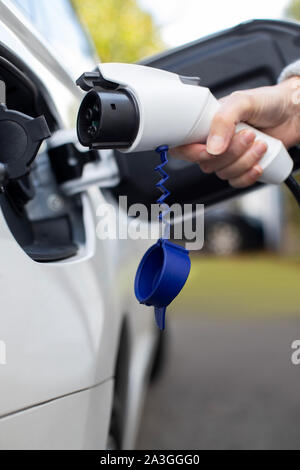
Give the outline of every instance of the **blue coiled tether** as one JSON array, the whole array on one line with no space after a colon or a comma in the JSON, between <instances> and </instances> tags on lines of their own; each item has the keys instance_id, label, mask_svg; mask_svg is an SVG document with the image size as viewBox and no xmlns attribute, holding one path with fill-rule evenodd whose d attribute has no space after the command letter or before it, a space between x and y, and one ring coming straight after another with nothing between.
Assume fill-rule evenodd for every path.
<instances>
[{"instance_id":1,"label":"blue coiled tether","mask_svg":"<svg viewBox=\"0 0 300 470\"><path fill-rule=\"evenodd\" d=\"M168 240L170 231L170 224L164 219L170 210L169 206L165 203L165 199L170 195L170 192L164 185L169 178L169 176L163 168L168 162L167 154L168 150L168 146L161 146L156 151L160 154L161 162L155 169L162 177L156 186L162 193L157 203L163 206L159 216L160 221L165 222L165 227L163 237L158 240L156 244L149 248L143 257L140 263L136 274L135 283L135 294L139 302L148 306L154 306L156 324L162 331L165 327L165 316L167 307L181 291L189 275L191 264L188 250Z\"/></svg>"}]
</instances>

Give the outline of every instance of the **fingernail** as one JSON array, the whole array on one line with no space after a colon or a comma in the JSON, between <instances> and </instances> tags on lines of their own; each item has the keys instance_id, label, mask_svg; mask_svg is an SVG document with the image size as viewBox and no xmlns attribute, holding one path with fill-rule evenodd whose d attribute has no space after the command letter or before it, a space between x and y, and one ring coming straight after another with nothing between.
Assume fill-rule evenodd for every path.
<instances>
[{"instance_id":1,"label":"fingernail","mask_svg":"<svg viewBox=\"0 0 300 470\"><path fill-rule=\"evenodd\" d=\"M246 131L243 135L243 139L245 144L248 145L254 141L255 139L255 135L254 133L250 131Z\"/></svg>"},{"instance_id":2,"label":"fingernail","mask_svg":"<svg viewBox=\"0 0 300 470\"><path fill-rule=\"evenodd\" d=\"M224 147L225 141L223 137L218 135L214 135L210 137L209 138L207 144L207 149L208 153L210 153L214 155L217 155L221 153Z\"/></svg>"},{"instance_id":3,"label":"fingernail","mask_svg":"<svg viewBox=\"0 0 300 470\"><path fill-rule=\"evenodd\" d=\"M267 150L267 144L266 144L263 142L258 141L255 143L255 147L254 149L258 156L263 156Z\"/></svg>"},{"instance_id":4,"label":"fingernail","mask_svg":"<svg viewBox=\"0 0 300 470\"><path fill-rule=\"evenodd\" d=\"M252 169L252 170L254 174L259 176L262 175L263 171L262 167L259 165L255 165Z\"/></svg>"}]
</instances>

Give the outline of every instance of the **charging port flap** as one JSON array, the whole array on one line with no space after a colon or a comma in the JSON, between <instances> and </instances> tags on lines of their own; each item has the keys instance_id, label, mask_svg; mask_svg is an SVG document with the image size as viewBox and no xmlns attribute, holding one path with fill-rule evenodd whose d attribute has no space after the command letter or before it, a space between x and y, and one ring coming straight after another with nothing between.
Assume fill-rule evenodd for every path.
<instances>
[{"instance_id":1,"label":"charging port flap","mask_svg":"<svg viewBox=\"0 0 300 470\"><path fill-rule=\"evenodd\" d=\"M42 142L51 135L46 121L44 116L33 118L14 110L8 110L3 101L0 105L0 137L1 147L0 162L2 166L1 175L2 179L0 183L3 187L10 180L15 180L27 174L31 164L35 158ZM1 98L5 98L5 85L1 81Z\"/></svg>"}]
</instances>

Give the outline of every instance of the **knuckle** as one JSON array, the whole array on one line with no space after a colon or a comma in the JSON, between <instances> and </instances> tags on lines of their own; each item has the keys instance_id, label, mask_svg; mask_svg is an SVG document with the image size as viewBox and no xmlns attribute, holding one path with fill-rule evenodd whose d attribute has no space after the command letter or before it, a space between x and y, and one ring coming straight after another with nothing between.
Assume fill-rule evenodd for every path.
<instances>
[{"instance_id":1,"label":"knuckle","mask_svg":"<svg viewBox=\"0 0 300 470\"><path fill-rule=\"evenodd\" d=\"M262 158L262 155L260 154L256 151L252 151L249 156L249 162L248 160L249 165L247 166L252 167L258 161Z\"/></svg>"},{"instance_id":2,"label":"knuckle","mask_svg":"<svg viewBox=\"0 0 300 470\"><path fill-rule=\"evenodd\" d=\"M236 134L236 141L240 148L244 150L248 149L251 145L253 145L255 139L255 135L253 131L243 129Z\"/></svg>"},{"instance_id":3,"label":"knuckle","mask_svg":"<svg viewBox=\"0 0 300 470\"><path fill-rule=\"evenodd\" d=\"M247 181L247 178L245 177L240 177L238 178L230 179L229 182L229 184L233 187L237 189L238 188L243 188L249 186L251 183Z\"/></svg>"},{"instance_id":4,"label":"knuckle","mask_svg":"<svg viewBox=\"0 0 300 470\"><path fill-rule=\"evenodd\" d=\"M224 170L220 170L222 171L218 171L216 174L221 180L225 180L228 179L228 171Z\"/></svg>"},{"instance_id":5,"label":"knuckle","mask_svg":"<svg viewBox=\"0 0 300 470\"><path fill-rule=\"evenodd\" d=\"M258 179L260 175L251 170L239 178L233 179L234 180L229 180L230 185L236 188L244 188L253 185Z\"/></svg>"},{"instance_id":6,"label":"knuckle","mask_svg":"<svg viewBox=\"0 0 300 470\"><path fill-rule=\"evenodd\" d=\"M201 170L202 170L203 173L208 174L212 173L213 171L213 170L210 165L204 164L203 163L199 165Z\"/></svg>"},{"instance_id":7,"label":"knuckle","mask_svg":"<svg viewBox=\"0 0 300 470\"><path fill-rule=\"evenodd\" d=\"M248 184L246 180L245 182L245 178L241 177L239 178L229 179L229 185L235 188L242 188L247 186Z\"/></svg>"},{"instance_id":8,"label":"knuckle","mask_svg":"<svg viewBox=\"0 0 300 470\"><path fill-rule=\"evenodd\" d=\"M251 185L255 183L260 177L261 175L258 173L251 172L251 176L249 178L249 185Z\"/></svg>"},{"instance_id":9,"label":"knuckle","mask_svg":"<svg viewBox=\"0 0 300 470\"><path fill-rule=\"evenodd\" d=\"M251 170L251 168L261 159L261 155L260 157L255 150L250 150L252 151L249 151L243 160L243 164L242 168L244 171L245 172Z\"/></svg>"},{"instance_id":10,"label":"knuckle","mask_svg":"<svg viewBox=\"0 0 300 470\"><path fill-rule=\"evenodd\" d=\"M239 188L240 186L239 187L239 182L233 179L234 180L230 180L228 181L230 186L234 188Z\"/></svg>"},{"instance_id":11,"label":"knuckle","mask_svg":"<svg viewBox=\"0 0 300 470\"><path fill-rule=\"evenodd\" d=\"M228 119L227 119L225 114L224 111L221 110L214 116L212 124L214 126L226 126L227 122L228 124Z\"/></svg>"},{"instance_id":12,"label":"knuckle","mask_svg":"<svg viewBox=\"0 0 300 470\"><path fill-rule=\"evenodd\" d=\"M260 158L266 153L267 149L267 144L265 142L258 140L255 143L254 147L253 145L254 150L258 157L260 157Z\"/></svg>"},{"instance_id":13,"label":"knuckle","mask_svg":"<svg viewBox=\"0 0 300 470\"><path fill-rule=\"evenodd\" d=\"M247 133L247 131L243 130L242 130L235 134L232 140L232 144L234 144L234 146L240 148L245 146L245 136Z\"/></svg>"}]
</instances>

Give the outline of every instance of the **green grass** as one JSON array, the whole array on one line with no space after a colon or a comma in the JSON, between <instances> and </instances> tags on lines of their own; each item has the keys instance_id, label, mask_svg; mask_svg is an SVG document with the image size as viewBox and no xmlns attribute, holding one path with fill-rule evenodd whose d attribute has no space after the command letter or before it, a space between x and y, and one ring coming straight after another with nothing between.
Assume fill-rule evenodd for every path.
<instances>
[{"instance_id":1,"label":"green grass","mask_svg":"<svg viewBox=\"0 0 300 470\"><path fill-rule=\"evenodd\" d=\"M201 314L207 316L264 316L268 315L279 316L300 315L300 259L285 257L262 255L246 255L241 257L230 258L199 256L192 257L192 267L190 277L183 291L174 302L172 306L173 312L182 314L186 313Z\"/></svg>"}]
</instances>

